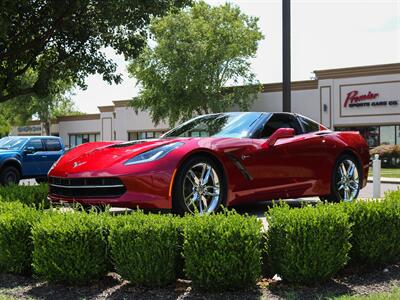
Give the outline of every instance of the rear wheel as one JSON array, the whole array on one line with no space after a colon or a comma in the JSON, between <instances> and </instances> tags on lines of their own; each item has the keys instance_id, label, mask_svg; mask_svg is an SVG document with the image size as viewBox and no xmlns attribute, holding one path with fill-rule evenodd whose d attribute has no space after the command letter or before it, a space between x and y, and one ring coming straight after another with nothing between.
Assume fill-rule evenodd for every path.
<instances>
[{"instance_id":1,"label":"rear wheel","mask_svg":"<svg viewBox=\"0 0 400 300\"><path fill-rule=\"evenodd\" d=\"M332 177L331 189L332 193L327 196L321 197L320 196L321 200L325 200L331 202L350 202L357 198L360 190L361 184L361 170L360 165L357 159L351 155L346 154L339 157L335 165Z\"/></svg>"},{"instance_id":2,"label":"rear wheel","mask_svg":"<svg viewBox=\"0 0 400 300\"><path fill-rule=\"evenodd\" d=\"M3 185L10 185L14 184L16 185L19 183L20 179L20 173L18 169L12 166L7 166L3 168L0 173L0 184Z\"/></svg>"},{"instance_id":3,"label":"rear wheel","mask_svg":"<svg viewBox=\"0 0 400 300\"><path fill-rule=\"evenodd\" d=\"M204 156L194 156L185 162L178 171L175 181L173 195L173 205L174 211L180 214L187 213L194 213L198 212L204 214L215 212L220 206L225 204L227 190L224 175L217 163L208 157Z\"/></svg>"}]
</instances>

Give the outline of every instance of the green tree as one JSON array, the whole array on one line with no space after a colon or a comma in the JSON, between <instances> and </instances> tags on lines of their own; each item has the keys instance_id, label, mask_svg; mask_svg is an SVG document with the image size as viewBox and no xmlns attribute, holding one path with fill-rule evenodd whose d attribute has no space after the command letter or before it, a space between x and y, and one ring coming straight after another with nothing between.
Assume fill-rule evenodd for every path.
<instances>
[{"instance_id":1,"label":"green tree","mask_svg":"<svg viewBox=\"0 0 400 300\"><path fill-rule=\"evenodd\" d=\"M105 81L119 83L122 75L116 73L116 64L105 56L102 50L106 47L112 47L120 54L124 54L126 58L131 59L137 57L146 40L147 32L147 26L152 16L161 16L171 9L179 8L188 4L191 0L103 0L67 0L63 1L55 0L1 0L0 5L0 103L21 95L35 94L42 98L50 94L50 82L70 78L81 87L85 87L84 79L88 74L101 73ZM31 85L24 85L24 76L30 69L39 75Z\"/></svg>"},{"instance_id":2,"label":"green tree","mask_svg":"<svg viewBox=\"0 0 400 300\"><path fill-rule=\"evenodd\" d=\"M260 86L250 68L249 59L255 55L259 42L263 37L257 24L259 19L242 14L239 8L230 4L213 7L201 1L186 10L177 12L172 12L163 17L156 18L151 22L150 31L154 41L150 41L138 58L131 62L128 69L131 75L137 79L141 89L139 96L132 102L132 106L137 110L145 109L150 111L153 122L158 123L162 120L168 120L171 125L179 121L187 119L196 114L225 111L236 105L239 109L246 110L249 106L259 90ZM236 87L226 88L227 84Z\"/></svg>"},{"instance_id":3,"label":"green tree","mask_svg":"<svg viewBox=\"0 0 400 300\"><path fill-rule=\"evenodd\" d=\"M62 80L58 80L49 84L49 94L44 97L40 97L34 94L16 97L15 101L10 101L0 104L0 110L7 120L9 125L17 125L24 124L33 118L41 120L47 136L50 134L51 121L61 115L70 115L81 114L70 97L70 91L74 85L72 81L67 79ZM23 81L28 84L35 81L37 77L33 72L28 72Z\"/></svg>"}]
</instances>

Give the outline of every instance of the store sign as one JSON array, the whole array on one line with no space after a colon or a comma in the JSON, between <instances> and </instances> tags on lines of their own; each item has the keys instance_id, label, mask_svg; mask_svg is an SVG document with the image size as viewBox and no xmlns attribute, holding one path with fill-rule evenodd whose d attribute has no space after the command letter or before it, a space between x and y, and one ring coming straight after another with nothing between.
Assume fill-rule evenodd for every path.
<instances>
[{"instance_id":1,"label":"store sign","mask_svg":"<svg viewBox=\"0 0 400 300\"><path fill-rule=\"evenodd\" d=\"M394 82L370 83L371 84L341 85L340 88L340 117L355 116L364 116L400 114L400 81L396 81Z\"/></svg>"},{"instance_id":2,"label":"store sign","mask_svg":"<svg viewBox=\"0 0 400 300\"><path fill-rule=\"evenodd\" d=\"M21 126L17 127L17 132L20 134L32 134L41 133L42 129L41 126L35 126L31 125L33 126Z\"/></svg>"}]
</instances>

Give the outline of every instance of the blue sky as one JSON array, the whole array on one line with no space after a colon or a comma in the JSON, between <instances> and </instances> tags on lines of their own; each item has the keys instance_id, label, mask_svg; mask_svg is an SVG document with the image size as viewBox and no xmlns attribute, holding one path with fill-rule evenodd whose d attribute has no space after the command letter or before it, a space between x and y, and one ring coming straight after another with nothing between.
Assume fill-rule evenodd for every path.
<instances>
[{"instance_id":1,"label":"blue sky","mask_svg":"<svg viewBox=\"0 0 400 300\"><path fill-rule=\"evenodd\" d=\"M400 62L400 0L292 0L292 80L301 80L310 79L314 70L355 66L391 63ZM228 2L238 5L244 13L258 17L261 30L265 36L264 40L260 42L256 57L252 61L252 68L261 83L280 82L282 77L281 68L281 0L232 0ZM118 70L123 76L124 80L122 84L116 85L110 85L102 81L101 76L96 75L88 77L86 82L88 86L87 90L75 90L72 98L81 111L89 113L98 112L97 106L104 105L111 105L113 100L129 99L135 96L139 91L135 84L134 78L129 78L126 68L127 63L122 57L115 54L112 49L105 49L106 54L118 64ZM210 0L205 1L212 5L219 5L228 1Z\"/></svg>"}]
</instances>

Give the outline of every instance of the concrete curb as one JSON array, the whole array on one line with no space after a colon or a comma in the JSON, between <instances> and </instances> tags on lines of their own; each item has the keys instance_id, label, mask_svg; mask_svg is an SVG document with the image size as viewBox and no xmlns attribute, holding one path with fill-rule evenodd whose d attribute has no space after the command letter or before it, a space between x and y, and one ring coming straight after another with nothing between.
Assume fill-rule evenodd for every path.
<instances>
[{"instance_id":1,"label":"concrete curb","mask_svg":"<svg viewBox=\"0 0 400 300\"><path fill-rule=\"evenodd\" d=\"M400 185L400 178L393 178L385 177L381 177L381 183L397 184ZM373 177L368 177L368 182L373 182Z\"/></svg>"}]
</instances>

